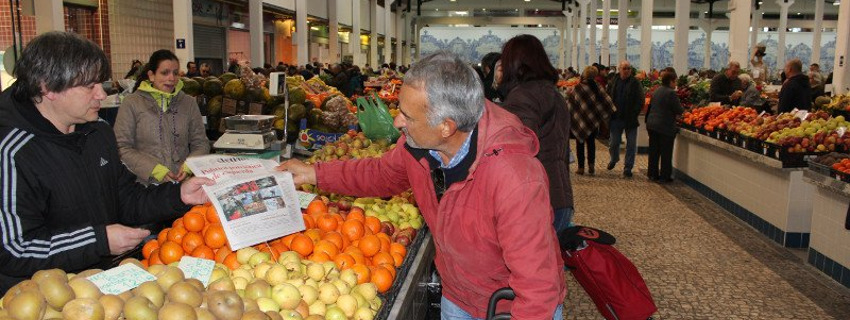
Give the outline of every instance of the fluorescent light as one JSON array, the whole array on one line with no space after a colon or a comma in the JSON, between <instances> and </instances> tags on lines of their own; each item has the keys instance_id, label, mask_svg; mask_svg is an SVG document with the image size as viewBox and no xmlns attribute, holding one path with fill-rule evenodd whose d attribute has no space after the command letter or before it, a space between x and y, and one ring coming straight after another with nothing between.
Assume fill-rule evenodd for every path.
<instances>
[{"instance_id":1,"label":"fluorescent light","mask_svg":"<svg viewBox=\"0 0 850 320\"><path fill-rule=\"evenodd\" d=\"M468 11L455 11L454 14L457 15L468 15Z\"/></svg>"},{"instance_id":2,"label":"fluorescent light","mask_svg":"<svg viewBox=\"0 0 850 320\"><path fill-rule=\"evenodd\" d=\"M486 8L483 8L482 11L486 11Z\"/></svg>"},{"instance_id":3,"label":"fluorescent light","mask_svg":"<svg viewBox=\"0 0 850 320\"><path fill-rule=\"evenodd\" d=\"M311 31L312 30L318 31L319 29L318 27L314 26L310 27Z\"/></svg>"},{"instance_id":4,"label":"fluorescent light","mask_svg":"<svg viewBox=\"0 0 850 320\"><path fill-rule=\"evenodd\" d=\"M833 3L834 6L838 6L842 3L840 3L841 1L839 0L837 0L834 2Z\"/></svg>"},{"instance_id":5,"label":"fluorescent light","mask_svg":"<svg viewBox=\"0 0 850 320\"><path fill-rule=\"evenodd\" d=\"M532 0L523 0L526 2L530 2Z\"/></svg>"},{"instance_id":6,"label":"fluorescent light","mask_svg":"<svg viewBox=\"0 0 850 320\"><path fill-rule=\"evenodd\" d=\"M231 26L232 28L243 29L245 28L245 24L243 23L237 22L233 22Z\"/></svg>"},{"instance_id":7,"label":"fluorescent light","mask_svg":"<svg viewBox=\"0 0 850 320\"><path fill-rule=\"evenodd\" d=\"M536 26L541 27L542 27L542 24L539 24Z\"/></svg>"},{"instance_id":8,"label":"fluorescent light","mask_svg":"<svg viewBox=\"0 0 850 320\"><path fill-rule=\"evenodd\" d=\"M801 15L800 11L799 13L798 11L797 15Z\"/></svg>"}]
</instances>

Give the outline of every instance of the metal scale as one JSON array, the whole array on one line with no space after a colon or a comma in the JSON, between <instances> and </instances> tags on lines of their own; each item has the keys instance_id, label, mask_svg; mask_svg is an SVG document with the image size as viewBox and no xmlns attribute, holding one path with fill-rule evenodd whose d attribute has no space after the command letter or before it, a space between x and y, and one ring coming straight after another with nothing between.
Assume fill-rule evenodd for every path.
<instances>
[{"instance_id":1,"label":"metal scale","mask_svg":"<svg viewBox=\"0 0 850 320\"><path fill-rule=\"evenodd\" d=\"M247 153L260 154L279 150L284 158L291 158L291 147L285 143L285 138L288 134L286 125L283 129L283 141L277 139L273 126L275 119L275 115L237 115L224 118L225 124L225 132L213 145L217 152L224 153ZM270 96L284 95L285 112L283 116L284 120L288 119L288 111L289 107L288 90L285 80L285 73L277 72L270 74Z\"/></svg>"}]
</instances>

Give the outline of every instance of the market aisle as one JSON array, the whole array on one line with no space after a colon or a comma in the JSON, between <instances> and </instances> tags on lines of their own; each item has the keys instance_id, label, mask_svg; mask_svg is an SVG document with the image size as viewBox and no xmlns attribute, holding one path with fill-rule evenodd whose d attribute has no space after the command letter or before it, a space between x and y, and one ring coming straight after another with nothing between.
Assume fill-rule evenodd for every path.
<instances>
[{"instance_id":1,"label":"market aisle","mask_svg":"<svg viewBox=\"0 0 850 320\"><path fill-rule=\"evenodd\" d=\"M578 224L596 227L610 232L617 237L617 247L634 262L642 273L659 308L659 319L850 319L850 290L821 274L790 250L782 248L679 181L668 185L652 183L646 179L646 155L638 155L634 179L622 179L622 161L614 171L604 170L609 157L605 145L597 143L596 177L574 175L575 165L570 168L577 211L574 221ZM571 276L567 276L569 293L566 302L566 319L601 319L592 303Z\"/></svg>"}]
</instances>

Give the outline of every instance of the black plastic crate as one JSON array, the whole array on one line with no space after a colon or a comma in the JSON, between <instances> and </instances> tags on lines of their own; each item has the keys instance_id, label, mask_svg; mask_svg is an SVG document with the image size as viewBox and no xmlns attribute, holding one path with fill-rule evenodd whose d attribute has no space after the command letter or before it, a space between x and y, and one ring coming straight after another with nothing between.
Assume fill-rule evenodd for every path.
<instances>
[{"instance_id":1,"label":"black plastic crate","mask_svg":"<svg viewBox=\"0 0 850 320\"><path fill-rule=\"evenodd\" d=\"M792 153L780 148L777 153L778 154L778 158L782 163L782 168L801 168L809 166L809 160L813 159L817 157L829 153L827 152L810 152Z\"/></svg>"}]
</instances>

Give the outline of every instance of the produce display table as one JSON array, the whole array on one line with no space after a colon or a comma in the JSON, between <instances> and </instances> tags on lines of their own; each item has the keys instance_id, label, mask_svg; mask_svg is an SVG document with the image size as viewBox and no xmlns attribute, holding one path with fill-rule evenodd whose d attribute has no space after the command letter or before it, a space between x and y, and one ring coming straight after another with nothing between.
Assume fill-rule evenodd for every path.
<instances>
[{"instance_id":1,"label":"produce display table","mask_svg":"<svg viewBox=\"0 0 850 320\"><path fill-rule=\"evenodd\" d=\"M433 262L435 253L435 249L432 238L429 232L422 232L426 233L417 249L417 252L407 271L407 276L404 278L392 304L384 307L389 310L386 319L427 319L429 310L431 307L429 299L429 288L428 284L432 282L432 275L435 269Z\"/></svg>"},{"instance_id":2,"label":"produce display table","mask_svg":"<svg viewBox=\"0 0 850 320\"><path fill-rule=\"evenodd\" d=\"M813 203L811 229L811 241L808 254L808 262L821 271L846 287L850 287L850 232L844 228L844 224L850 202L850 184L810 170L804 170L804 181L814 187L812 199Z\"/></svg>"},{"instance_id":3,"label":"produce display table","mask_svg":"<svg viewBox=\"0 0 850 320\"><path fill-rule=\"evenodd\" d=\"M710 137L682 129L676 140L673 162L677 177L769 238L785 247L802 248L808 247L812 222L813 186L803 181L803 168L782 168L782 164L779 160L738 147Z\"/></svg>"}]
</instances>

